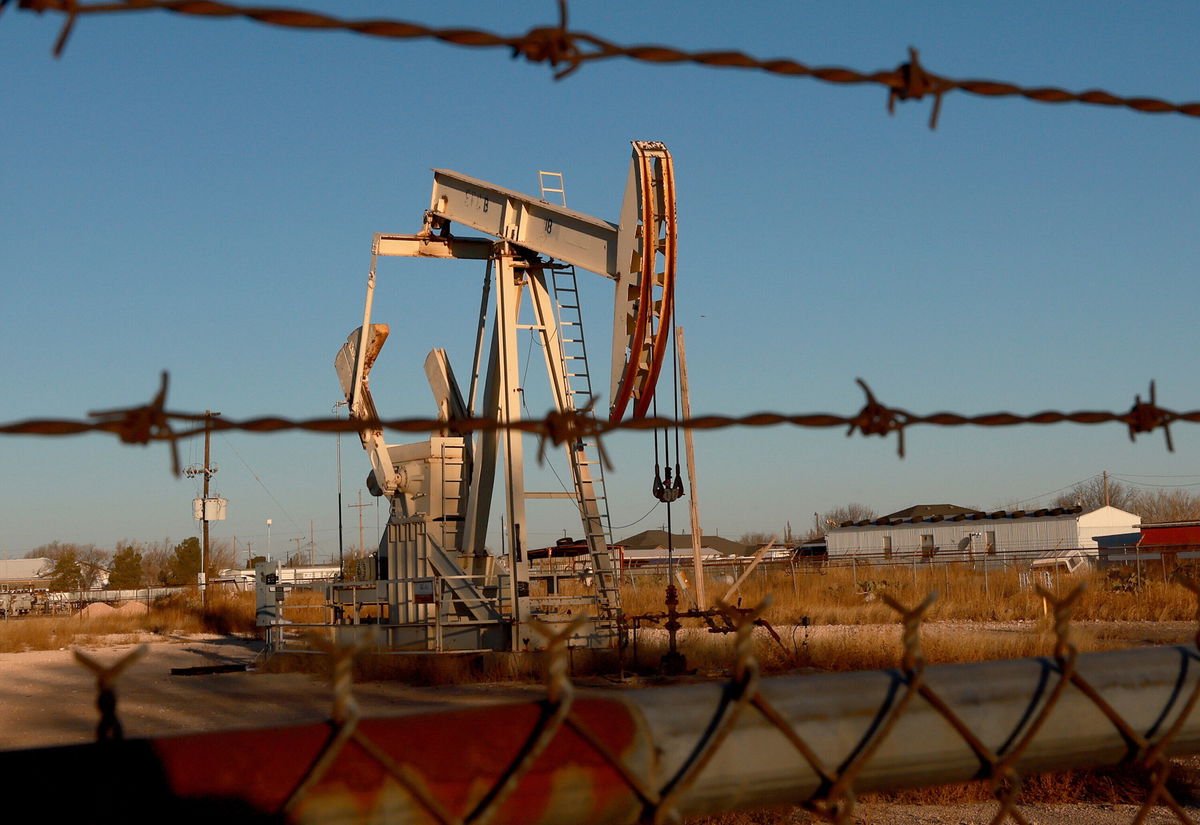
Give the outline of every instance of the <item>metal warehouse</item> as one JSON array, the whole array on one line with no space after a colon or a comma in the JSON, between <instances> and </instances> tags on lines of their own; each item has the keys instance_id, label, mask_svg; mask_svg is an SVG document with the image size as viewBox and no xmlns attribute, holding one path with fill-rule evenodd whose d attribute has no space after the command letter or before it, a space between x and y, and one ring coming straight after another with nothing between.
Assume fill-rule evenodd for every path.
<instances>
[{"instance_id":1,"label":"metal warehouse","mask_svg":"<svg viewBox=\"0 0 1200 825\"><path fill-rule=\"evenodd\" d=\"M866 556L884 560L900 557L945 561L969 561L993 556L1034 558L1049 553L1068 550L1080 550L1095 558L1100 546L1137 544L1139 536L1137 515L1108 505L1085 513L1080 507L986 512L948 504L914 506L876 519L844 523L828 531L826 538L829 557Z\"/></svg>"}]
</instances>

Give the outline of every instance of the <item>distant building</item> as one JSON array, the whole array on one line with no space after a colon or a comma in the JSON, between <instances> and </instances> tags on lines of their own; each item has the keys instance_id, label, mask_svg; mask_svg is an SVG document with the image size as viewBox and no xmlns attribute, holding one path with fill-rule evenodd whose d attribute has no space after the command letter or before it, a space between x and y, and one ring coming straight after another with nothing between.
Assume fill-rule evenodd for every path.
<instances>
[{"instance_id":1,"label":"distant building","mask_svg":"<svg viewBox=\"0 0 1200 825\"><path fill-rule=\"evenodd\" d=\"M312 564L310 565L286 566L279 569L279 583L295 584L320 581L332 581L338 579L342 568L336 564ZM255 571L251 569L225 568L218 570L215 578L209 579L210 583L232 584L239 589L253 586L255 579Z\"/></svg>"},{"instance_id":2,"label":"distant building","mask_svg":"<svg viewBox=\"0 0 1200 825\"><path fill-rule=\"evenodd\" d=\"M1139 524L1140 538L1137 544L1139 550L1158 552L1200 550L1200 520L1182 521Z\"/></svg>"},{"instance_id":3,"label":"distant building","mask_svg":"<svg viewBox=\"0 0 1200 825\"><path fill-rule=\"evenodd\" d=\"M675 560L690 560L693 556L692 537L690 533L670 534L662 530L648 530L618 542L622 549L621 555L623 564L664 564L668 561L669 538ZM748 555L756 549L718 536L701 536L701 556L703 561L712 561L734 559Z\"/></svg>"},{"instance_id":4,"label":"distant building","mask_svg":"<svg viewBox=\"0 0 1200 825\"><path fill-rule=\"evenodd\" d=\"M1084 513L1080 507L986 512L948 504L914 506L876 519L843 523L826 534L827 553L831 559L853 556L885 561L895 558L947 561L966 561L992 557L1037 559L1054 557L1069 551L1080 550L1091 559L1097 557L1101 546L1137 543L1139 516L1113 507L1103 507Z\"/></svg>"},{"instance_id":5,"label":"distant building","mask_svg":"<svg viewBox=\"0 0 1200 825\"><path fill-rule=\"evenodd\" d=\"M25 590L47 587L46 583L54 562L48 558L23 558L21 559L0 559L0 590Z\"/></svg>"},{"instance_id":6,"label":"distant building","mask_svg":"<svg viewBox=\"0 0 1200 825\"><path fill-rule=\"evenodd\" d=\"M1168 570L1183 567L1194 577L1200 565L1200 520L1178 521L1139 524L1140 534L1135 547L1131 550L1127 543L1123 546L1113 548L1110 552L1101 551L1111 564L1128 564L1146 561L1161 560L1161 569L1165 575Z\"/></svg>"}]
</instances>

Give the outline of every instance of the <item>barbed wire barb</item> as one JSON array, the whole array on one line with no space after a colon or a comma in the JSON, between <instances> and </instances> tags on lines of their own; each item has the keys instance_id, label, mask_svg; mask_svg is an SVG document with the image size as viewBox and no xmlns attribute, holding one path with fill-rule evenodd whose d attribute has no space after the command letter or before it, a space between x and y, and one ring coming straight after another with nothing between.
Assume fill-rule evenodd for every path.
<instances>
[{"instance_id":1,"label":"barbed wire barb","mask_svg":"<svg viewBox=\"0 0 1200 825\"><path fill-rule=\"evenodd\" d=\"M104 665L81 650L76 649L72 652L76 661L95 675L97 694L96 704L100 717L97 727L97 742L115 741L123 739L123 727L116 713L117 705L116 684L121 675L148 651L148 646L142 644L130 651L110 665Z\"/></svg>"},{"instance_id":2,"label":"barbed wire barb","mask_svg":"<svg viewBox=\"0 0 1200 825\"><path fill-rule=\"evenodd\" d=\"M611 472L614 468L600 438L603 432L603 423L594 416L594 409L598 397L593 394L584 408L579 410L550 411L544 419L544 430L539 436L537 459L539 466L543 465L546 455L547 440L558 447L568 442L576 443L589 437L595 445L604 469Z\"/></svg>"},{"instance_id":3,"label":"barbed wire barb","mask_svg":"<svg viewBox=\"0 0 1200 825\"><path fill-rule=\"evenodd\" d=\"M1131 442L1136 440L1136 433L1150 432L1159 427L1163 429L1168 451L1173 452L1173 445L1169 428L1172 418L1172 414L1158 407L1156 401L1156 382L1151 379L1149 387L1149 401L1143 404L1140 394L1135 396L1135 402L1128 414L1129 435Z\"/></svg>"},{"instance_id":4,"label":"barbed wire barb","mask_svg":"<svg viewBox=\"0 0 1200 825\"><path fill-rule=\"evenodd\" d=\"M908 62L900 65L896 72L900 80L889 89L887 105L889 114L894 115L896 100L918 100L931 93L934 97L929 124L930 130L935 130L938 121L943 95L954 87L951 82L926 72L920 64L918 50L910 46L908 50L910 58Z\"/></svg>"},{"instance_id":5,"label":"barbed wire barb","mask_svg":"<svg viewBox=\"0 0 1200 825\"><path fill-rule=\"evenodd\" d=\"M856 430L865 436L878 435L885 437L894 430L898 435L898 454L901 459L905 456L904 437L904 429L912 418L906 411L893 409L879 403L867 383L861 378L855 379L866 396L866 404L854 419L850 421L850 425L846 435L850 437Z\"/></svg>"},{"instance_id":6,"label":"barbed wire barb","mask_svg":"<svg viewBox=\"0 0 1200 825\"><path fill-rule=\"evenodd\" d=\"M531 62L549 62L551 67L556 67L561 63L567 63L567 67L554 74L555 80L561 80L578 69L581 64L581 56L573 34L569 31L567 0L557 0L559 11L559 22L557 27L540 27L531 29L522 41L512 46L512 54L514 58L521 56Z\"/></svg>"},{"instance_id":7,"label":"barbed wire barb","mask_svg":"<svg viewBox=\"0 0 1200 825\"><path fill-rule=\"evenodd\" d=\"M165 411L165 404L169 383L169 373L164 370L161 374L159 391L149 404L139 407L101 411L92 411L87 414L96 421L96 429L115 433L123 443L146 445L151 440L168 440L171 446L172 474L177 477L181 474L178 450L178 437L171 428L171 418L180 416ZM196 416L184 416L192 420Z\"/></svg>"}]
</instances>

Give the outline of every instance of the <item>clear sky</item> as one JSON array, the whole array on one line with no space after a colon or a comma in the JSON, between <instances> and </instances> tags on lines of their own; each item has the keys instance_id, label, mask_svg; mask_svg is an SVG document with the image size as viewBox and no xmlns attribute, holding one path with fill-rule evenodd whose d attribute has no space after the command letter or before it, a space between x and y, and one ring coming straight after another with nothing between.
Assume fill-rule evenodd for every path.
<instances>
[{"instance_id":1,"label":"clear sky","mask_svg":"<svg viewBox=\"0 0 1200 825\"><path fill-rule=\"evenodd\" d=\"M853 379L865 378L883 402L917 411L1123 410L1157 377L1160 404L1179 410L1200 409L1196 313L1200 300L1200 119L950 94L936 132L928 130L929 101L904 104L889 118L881 86L841 87L744 71L603 61L556 82L548 69L490 51L151 13L81 18L61 60L49 54L63 18L8 8L0 20L0 203L1 421L67 417L149 401L163 369L171 371L170 409L235 416L326 416L340 396L331 359L360 319L372 232L417 232L436 166L536 194L538 169L563 171L571 207L616 221L633 138L665 141L676 160L680 223L679 321L686 329L693 412L857 412L864 400ZM894 68L915 45L931 72L1185 101L1200 99L1200 8L1192 3L1039 3L576 2L570 24L615 41L725 50L868 70ZM731 430L697 435L703 529L726 536L810 525L812 514L854 499L886 513L919 502L995 507L1060 488L1105 469L1149 483L1200 483L1200 432L1178 424L1171 455L1158 432L1131 444L1120 425L910 430L903 461L893 440L845 438L841 430ZM0 556L18 556L48 541L179 540L199 530L190 513L197 482L171 477L166 446L132 447L95 434L69 438L0 437ZM269 517L277 554L312 528L324 557L337 552L335 445L333 436L233 434L214 437L215 491L230 500L230 518L212 533L264 549ZM433 415L420 364L430 347L446 347L459 375L468 373L482 271L479 265L390 260L381 270L375 317L394 331L372 377L384 417ZM554 3L447 2L436 3L299 2L345 17L386 17L515 33L556 21ZM617 538L666 522L650 495L654 450L648 435L620 433L607 442L618 469L609 484ZM582 272L592 353L607 354L611 282ZM353 436L341 440L345 502L354 504L370 464ZM566 510L531 511L532 541L579 533ZM547 400L531 370L530 406L544 413ZM357 543L357 510L345 510L347 546ZM184 464L202 460L200 441L182 444ZM366 508L368 545L375 543L375 508Z\"/></svg>"}]
</instances>

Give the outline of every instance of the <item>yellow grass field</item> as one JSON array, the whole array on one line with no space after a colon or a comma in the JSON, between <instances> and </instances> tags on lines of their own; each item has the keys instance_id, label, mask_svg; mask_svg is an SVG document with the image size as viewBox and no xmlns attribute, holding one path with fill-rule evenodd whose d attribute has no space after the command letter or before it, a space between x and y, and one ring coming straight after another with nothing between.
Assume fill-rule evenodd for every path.
<instances>
[{"instance_id":1,"label":"yellow grass field","mask_svg":"<svg viewBox=\"0 0 1200 825\"><path fill-rule=\"evenodd\" d=\"M930 663L1045 655L1053 648L1052 628L1042 598L1013 571L990 571L985 593L980 573L961 568L837 568L822 572L754 571L730 601L743 608L771 599L764 615L781 639L776 640L763 628L755 629L755 651L768 673L803 668L837 671L895 666L899 658L899 626L895 612L884 603L882 593L911 607L936 590L937 595L922 633L923 646ZM193 593L159 601L144 615L109 614L93 618L70 617L26 618L0 622L0 652L61 648L124 635L133 640L139 633L255 633L252 593L214 593L205 607ZM1128 634L1113 633L1107 623L1194 622L1197 612L1195 597L1178 583L1150 579L1131 589L1126 579L1093 573L1079 579L1065 575L1051 581L1061 596L1081 582L1086 589L1075 610L1073 638L1082 651L1129 646ZM733 636L709 633L699 619L688 619L680 638L691 667L701 671L727 668L732 656ZM664 612L664 579L641 577L621 587L626 617L651 616ZM645 665L658 660L667 645L661 619L636 620L638 661ZM478 666L448 669L446 678L521 678L539 669L529 664ZM328 614L316 594L298 590L289 596L287 617L298 622L322 622ZM616 661L579 652L574 661L580 672L616 665ZM710 599L723 595L729 584L710 580L707 587ZM626 663L632 662L632 645L625 650ZM681 610L689 605L685 594L681 594Z\"/></svg>"}]
</instances>

